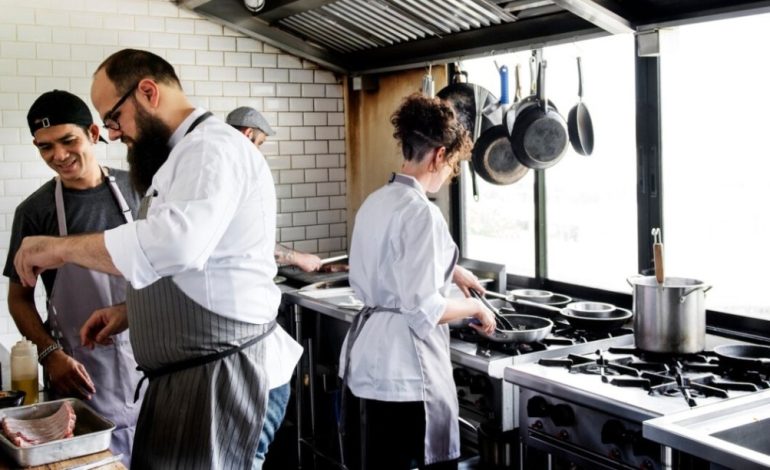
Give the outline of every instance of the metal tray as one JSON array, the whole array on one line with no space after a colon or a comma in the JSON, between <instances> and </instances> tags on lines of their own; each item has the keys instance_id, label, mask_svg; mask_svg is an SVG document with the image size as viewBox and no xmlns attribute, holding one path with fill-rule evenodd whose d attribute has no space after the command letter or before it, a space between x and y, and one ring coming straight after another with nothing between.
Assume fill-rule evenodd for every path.
<instances>
[{"instance_id":1,"label":"metal tray","mask_svg":"<svg viewBox=\"0 0 770 470\"><path fill-rule=\"evenodd\" d=\"M115 427L114 423L102 417L82 401L74 398L68 398L14 408L8 408L0 410L0 420L6 417L21 419L34 419L49 416L55 412L65 400L72 404L76 417L76 423L73 437L22 448L17 446L11 442L0 432L0 447L21 466L34 466L82 456L102 451L109 447L112 431Z\"/></svg>"}]
</instances>

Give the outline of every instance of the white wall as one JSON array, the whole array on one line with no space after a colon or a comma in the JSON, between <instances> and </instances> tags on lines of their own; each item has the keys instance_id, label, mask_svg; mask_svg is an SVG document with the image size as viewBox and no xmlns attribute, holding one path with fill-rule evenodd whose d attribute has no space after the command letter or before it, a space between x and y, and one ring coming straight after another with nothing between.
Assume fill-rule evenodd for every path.
<instances>
[{"instance_id":1,"label":"white wall","mask_svg":"<svg viewBox=\"0 0 770 470\"><path fill-rule=\"evenodd\" d=\"M0 0L0 260L5 264L14 209L18 203L53 175L32 145L26 121L27 110L38 95L55 88L67 90L79 95L89 104L90 77L97 65L112 52L128 47L154 51L174 65L186 91L196 104L209 109L222 118L233 108L246 104L261 110L278 134L261 147L273 172L279 201L278 238L285 245L324 256L346 250L344 123L342 86L335 75L313 64L221 26L164 0ZM6 307L7 278L0 279L0 343L7 345L19 336ZM119 143L98 146L100 161L107 165L126 169L125 146Z\"/></svg>"}]
</instances>

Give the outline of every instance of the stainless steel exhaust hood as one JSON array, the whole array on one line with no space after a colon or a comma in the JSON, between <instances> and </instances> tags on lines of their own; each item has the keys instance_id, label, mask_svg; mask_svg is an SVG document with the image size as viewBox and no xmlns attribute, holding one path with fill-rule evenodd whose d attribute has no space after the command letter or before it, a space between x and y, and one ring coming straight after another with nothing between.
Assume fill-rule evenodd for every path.
<instances>
[{"instance_id":1,"label":"stainless steel exhaust hood","mask_svg":"<svg viewBox=\"0 0 770 470\"><path fill-rule=\"evenodd\" d=\"M300 57L308 59L334 71L356 74L395 70L500 52L526 49L598 35L645 31L663 26L770 10L770 0L268 0L255 12L250 11L243 0L177 0L180 5L214 21Z\"/></svg>"}]
</instances>

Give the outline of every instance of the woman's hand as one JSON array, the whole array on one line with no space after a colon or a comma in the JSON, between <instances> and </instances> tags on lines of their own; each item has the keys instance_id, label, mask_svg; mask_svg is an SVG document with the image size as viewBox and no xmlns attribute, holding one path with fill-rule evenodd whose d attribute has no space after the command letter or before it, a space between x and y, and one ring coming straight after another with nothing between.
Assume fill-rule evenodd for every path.
<instances>
[{"instance_id":1,"label":"woman's hand","mask_svg":"<svg viewBox=\"0 0 770 470\"><path fill-rule=\"evenodd\" d=\"M471 296L470 291L471 288L477 291L479 294L483 295L486 291L482 284L480 284L477 276L467 269L459 265L456 265L453 272L453 281L467 298Z\"/></svg>"},{"instance_id":2,"label":"woman's hand","mask_svg":"<svg viewBox=\"0 0 770 470\"><path fill-rule=\"evenodd\" d=\"M478 331L490 336L495 331L496 325L496 320L493 312L486 307L479 299L472 299L477 305L476 311L473 315L474 318L478 320L480 324L471 323L470 326Z\"/></svg>"}]
</instances>

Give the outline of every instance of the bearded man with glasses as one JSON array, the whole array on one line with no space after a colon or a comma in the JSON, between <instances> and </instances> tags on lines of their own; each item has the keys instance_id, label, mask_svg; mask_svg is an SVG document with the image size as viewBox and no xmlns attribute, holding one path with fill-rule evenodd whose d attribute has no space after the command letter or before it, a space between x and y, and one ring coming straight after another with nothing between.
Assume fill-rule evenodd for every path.
<instances>
[{"instance_id":1,"label":"bearded man with glasses","mask_svg":"<svg viewBox=\"0 0 770 470\"><path fill-rule=\"evenodd\" d=\"M220 468L261 469L267 449L283 419L289 395L289 380L303 349L275 321L281 294L273 279L276 273L275 259L276 197L271 173L253 145L230 126L189 102L171 65L156 54L127 48L110 56L96 69L90 95L113 141L119 139L127 145L131 179L143 196L137 221L105 232L73 237L25 237L14 263L24 285L33 286L38 273L67 262L123 276L129 281L126 312L97 312L80 331L85 345L101 344L128 327L135 356L149 383L137 425L132 458L135 468Z\"/></svg>"}]
</instances>

